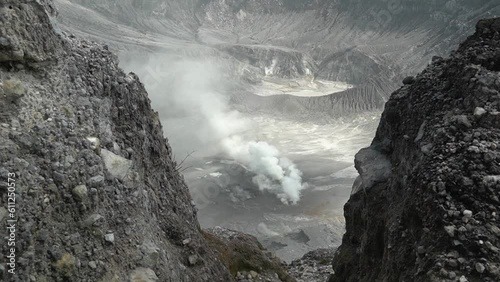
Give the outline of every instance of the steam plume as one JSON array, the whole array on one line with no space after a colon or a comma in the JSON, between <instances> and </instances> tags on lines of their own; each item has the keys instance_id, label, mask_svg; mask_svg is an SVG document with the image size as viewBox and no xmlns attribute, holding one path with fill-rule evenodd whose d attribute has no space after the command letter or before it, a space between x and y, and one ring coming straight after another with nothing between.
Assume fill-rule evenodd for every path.
<instances>
[{"instance_id":1,"label":"steam plume","mask_svg":"<svg viewBox=\"0 0 500 282\"><path fill-rule=\"evenodd\" d=\"M296 204L300 199L301 191L306 188L302 181L302 174L293 162L286 158L280 157L279 151L273 146L265 142L257 142L255 141L245 142L239 135L224 139L223 144L226 150L232 158L246 165L248 165L251 171L257 174L252 180L258 186L261 191L268 191L275 194L285 204Z\"/></svg>"},{"instance_id":2,"label":"steam plume","mask_svg":"<svg viewBox=\"0 0 500 282\"><path fill-rule=\"evenodd\" d=\"M296 204L300 199L301 192L304 188L302 181L302 174L291 160L280 157L280 153L276 148L265 142L259 142L243 139L239 133L249 129L249 125L239 112L230 109L228 104L229 98L228 92L234 88L235 79L225 74L230 73L221 62L208 59L198 60L188 60L177 57L159 54L151 56L147 59L130 60L125 59L125 68L132 70L140 76L146 87L151 98L153 107L158 110L164 126L165 133L169 138L174 151L180 154L197 150L197 157L202 157L198 152L203 149L208 155L223 152L244 165L257 175L252 180L261 190L273 193L285 204Z\"/></svg>"}]
</instances>

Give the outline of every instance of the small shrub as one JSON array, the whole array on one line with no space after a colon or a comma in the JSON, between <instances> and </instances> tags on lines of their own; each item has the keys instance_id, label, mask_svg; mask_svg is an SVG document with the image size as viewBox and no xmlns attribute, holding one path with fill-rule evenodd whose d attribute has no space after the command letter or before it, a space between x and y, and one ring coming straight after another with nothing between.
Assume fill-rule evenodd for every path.
<instances>
[{"instance_id":1,"label":"small shrub","mask_svg":"<svg viewBox=\"0 0 500 282\"><path fill-rule=\"evenodd\" d=\"M74 256L68 253L65 253L55 264L56 271L62 276L65 277L69 277L73 275L76 269L76 260Z\"/></svg>"}]
</instances>

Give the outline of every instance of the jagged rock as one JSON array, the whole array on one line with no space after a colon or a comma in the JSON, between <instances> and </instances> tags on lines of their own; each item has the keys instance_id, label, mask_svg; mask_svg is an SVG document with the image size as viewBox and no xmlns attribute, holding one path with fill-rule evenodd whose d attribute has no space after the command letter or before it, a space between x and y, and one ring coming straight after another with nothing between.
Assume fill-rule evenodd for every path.
<instances>
[{"instance_id":1,"label":"jagged rock","mask_svg":"<svg viewBox=\"0 0 500 282\"><path fill-rule=\"evenodd\" d=\"M105 166L109 173L114 177L120 179L124 179L130 171L132 165L132 161L128 160L109 151L104 149L103 148L100 152Z\"/></svg>"},{"instance_id":2,"label":"jagged rock","mask_svg":"<svg viewBox=\"0 0 500 282\"><path fill-rule=\"evenodd\" d=\"M464 217L465 217L469 218L472 217L473 214L472 211L468 210L464 210L463 213Z\"/></svg>"},{"instance_id":3,"label":"jagged rock","mask_svg":"<svg viewBox=\"0 0 500 282\"><path fill-rule=\"evenodd\" d=\"M455 226L446 226L444 227L446 232L447 232L450 237L454 237L455 236L455 232L456 230Z\"/></svg>"},{"instance_id":4,"label":"jagged rock","mask_svg":"<svg viewBox=\"0 0 500 282\"><path fill-rule=\"evenodd\" d=\"M156 274L152 269L146 268L138 268L131 273L129 282L155 282L159 280L158 276Z\"/></svg>"},{"instance_id":5,"label":"jagged rock","mask_svg":"<svg viewBox=\"0 0 500 282\"><path fill-rule=\"evenodd\" d=\"M306 254L301 258L293 261L287 267L290 274L297 279L297 282L324 282L333 273L333 269L330 262L333 258L335 254L336 249L320 249L313 251Z\"/></svg>"},{"instance_id":6,"label":"jagged rock","mask_svg":"<svg viewBox=\"0 0 500 282\"><path fill-rule=\"evenodd\" d=\"M382 148L386 140L391 140L391 150L385 150L385 156L392 166L392 172L386 180L375 185L364 193L354 193L344 208L346 220L346 233L333 261L334 273L329 282L416 281L500 281L500 274L489 270L500 268L500 258L496 250L500 243L497 230L498 202L497 176L500 172L496 163L500 134L497 116L500 109L497 101L500 84L496 83L500 74L500 18L481 21L477 25L475 34L469 37L451 57L434 62L418 75L411 87L404 87L393 93L387 104L371 147ZM405 136L417 136L414 143L409 141ZM432 144L432 150L422 150L427 144ZM367 169L359 169L362 178ZM478 108L488 109L486 113Z\"/></svg>"},{"instance_id":7,"label":"jagged rock","mask_svg":"<svg viewBox=\"0 0 500 282\"><path fill-rule=\"evenodd\" d=\"M466 115L460 115L456 117L456 120L458 124L467 128L473 127L472 126L472 125L468 119Z\"/></svg>"},{"instance_id":8,"label":"jagged rock","mask_svg":"<svg viewBox=\"0 0 500 282\"><path fill-rule=\"evenodd\" d=\"M481 107L476 107L474 110L474 115L476 118L480 118L482 116L487 113L485 109Z\"/></svg>"},{"instance_id":9,"label":"jagged rock","mask_svg":"<svg viewBox=\"0 0 500 282\"><path fill-rule=\"evenodd\" d=\"M88 195L88 190L86 186L84 185L79 185L74 188L73 191L72 190L74 196L80 201L82 201L86 199Z\"/></svg>"},{"instance_id":10,"label":"jagged rock","mask_svg":"<svg viewBox=\"0 0 500 282\"><path fill-rule=\"evenodd\" d=\"M484 273L484 272L486 269L486 267L481 263L476 263L475 266L476 271L479 273Z\"/></svg>"},{"instance_id":11,"label":"jagged rock","mask_svg":"<svg viewBox=\"0 0 500 282\"><path fill-rule=\"evenodd\" d=\"M414 83L415 82L415 78L413 76L409 76L407 77L403 80L403 84L408 85L410 85Z\"/></svg>"},{"instance_id":12,"label":"jagged rock","mask_svg":"<svg viewBox=\"0 0 500 282\"><path fill-rule=\"evenodd\" d=\"M90 187L101 187L104 183L105 179L104 176L100 175L98 175L89 179L87 182Z\"/></svg>"},{"instance_id":13,"label":"jagged rock","mask_svg":"<svg viewBox=\"0 0 500 282\"><path fill-rule=\"evenodd\" d=\"M0 0L0 104L5 102L7 93L15 103L0 109L0 177L9 172L19 173L16 179L18 199L16 215L23 222L16 235L18 266L15 280L20 281L198 281L231 281L231 274L208 246L201 232L191 203L192 199L182 177L175 168L170 147L163 135L162 127L153 113L147 92L137 76L133 74L126 75L119 67L116 56L100 44L83 40L56 30L52 0ZM196 254L199 259L195 267L185 268L186 255L184 251ZM141 242L150 242L155 248L137 249ZM10 247L2 243L0 251L7 254ZM181 245L184 238L191 238L189 246ZM1 228L0 237L6 237L7 229ZM125 158L130 156L133 151L133 161ZM120 155L110 152L111 148Z\"/></svg>"},{"instance_id":14,"label":"jagged rock","mask_svg":"<svg viewBox=\"0 0 500 282\"><path fill-rule=\"evenodd\" d=\"M86 138L91 144L91 148L95 150L99 149L100 147L100 142L99 138L93 137L88 137Z\"/></svg>"},{"instance_id":15,"label":"jagged rock","mask_svg":"<svg viewBox=\"0 0 500 282\"><path fill-rule=\"evenodd\" d=\"M143 257L142 261L142 265L146 267L153 268L156 266L160 257L160 251L158 247L152 242L146 242L148 243L143 243L140 247L141 252Z\"/></svg>"},{"instance_id":16,"label":"jagged rock","mask_svg":"<svg viewBox=\"0 0 500 282\"><path fill-rule=\"evenodd\" d=\"M88 226L95 226L99 224L99 222L103 220L104 219L102 215L98 214L91 214L84 222L84 224Z\"/></svg>"},{"instance_id":17,"label":"jagged rock","mask_svg":"<svg viewBox=\"0 0 500 282\"><path fill-rule=\"evenodd\" d=\"M114 243L115 241L115 237L113 233L108 233L110 234L106 234L104 238L105 238L106 241L110 243Z\"/></svg>"},{"instance_id":18,"label":"jagged rock","mask_svg":"<svg viewBox=\"0 0 500 282\"><path fill-rule=\"evenodd\" d=\"M374 186L375 184L383 182L387 180L391 174L392 166L390 162L385 155L375 149L371 147L360 150L355 157L355 167L360 174L362 182L361 186L364 191ZM352 194L355 194L357 191L352 190ZM355 189L359 191L359 188Z\"/></svg>"},{"instance_id":19,"label":"jagged rock","mask_svg":"<svg viewBox=\"0 0 500 282\"><path fill-rule=\"evenodd\" d=\"M222 47L223 50L236 57L249 62L260 69L262 73L268 76L272 76L290 78L294 78L308 75L312 76L313 72L316 68L314 61L310 56L298 51L288 50L284 50L281 48L273 48L268 46L254 45L228 45Z\"/></svg>"},{"instance_id":20,"label":"jagged rock","mask_svg":"<svg viewBox=\"0 0 500 282\"><path fill-rule=\"evenodd\" d=\"M2 89L3 95L2 100L6 101L5 102L10 104L15 103L26 94L26 90L23 85L20 81L10 80L5 80L2 84Z\"/></svg>"},{"instance_id":21,"label":"jagged rock","mask_svg":"<svg viewBox=\"0 0 500 282\"><path fill-rule=\"evenodd\" d=\"M497 228L499 227L492 225L494 226L491 226L490 230L491 228L491 230L495 235L500 237L500 228Z\"/></svg>"},{"instance_id":22,"label":"jagged rock","mask_svg":"<svg viewBox=\"0 0 500 282\"><path fill-rule=\"evenodd\" d=\"M198 263L198 259L199 259L197 255L190 255L188 258L189 265L193 266L197 264Z\"/></svg>"},{"instance_id":23,"label":"jagged rock","mask_svg":"<svg viewBox=\"0 0 500 282\"><path fill-rule=\"evenodd\" d=\"M250 274L245 272L252 270L259 273L259 278L263 281L275 281L292 282L296 280L287 273L280 260L271 253L265 250L255 237L236 231L220 227L213 227L204 232L210 246L217 250L221 262L225 264L235 278L240 280L247 279Z\"/></svg>"},{"instance_id":24,"label":"jagged rock","mask_svg":"<svg viewBox=\"0 0 500 282\"><path fill-rule=\"evenodd\" d=\"M252 270L253 271L249 271L251 272L249 273L252 279L253 277L253 279L256 278L258 275L258 273Z\"/></svg>"},{"instance_id":25,"label":"jagged rock","mask_svg":"<svg viewBox=\"0 0 500 282\"><path fill-rule=\"evenodd\" d=\"M11 2L8 4L4 1L0 3L0 25L6 27L0 31L1 44L0 53L0 63L8 61L27 62L39 62L54 58L64 50L62 47L63 43L54 30L48 16L44 10L44 7L35 1L19 1L15 3Z\"/></svg>"}]
</instances>

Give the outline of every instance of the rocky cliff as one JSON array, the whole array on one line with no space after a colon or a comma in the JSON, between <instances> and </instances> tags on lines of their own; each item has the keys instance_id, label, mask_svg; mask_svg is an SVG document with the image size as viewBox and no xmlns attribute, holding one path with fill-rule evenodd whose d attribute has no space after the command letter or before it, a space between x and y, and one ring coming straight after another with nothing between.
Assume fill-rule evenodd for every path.
<instances>
[{"instance_id":1,"label":"rocky cliff","mask_svg":"<svg viewBox=\"0 0 500 282\"><path fill-rule=\"evenodd\" d=\"M0 276L3 281L131 281L135 282L172 281L294 281L286 272L280 260L264 250L254 237L229 230L218 229L202 231L196 218L197 211L166 139L157 113L152 110L146 89L134 73L125 74L118 66L118 62L107 46L83 40L59 31L53 18L57 13L52 1L0 0L0 196L1 245Z\"/></svg>"},{"instance_id":2,"label":"rocky cliff","mask_svg":"<svg viewBox=\"0 0 500 282\"><path fill-rule=\"evenodd\" d=\"M39 2L27 0L1 0L0 5L0 190L1 251L2 255L0 271L4 281L232 281L229 272L206 243L196 218L196 211L163 132L156 113L151 110L149 98L142 84L133 73L125 74L118 68L115 56L104 46L56 33L48 16L53 13L50 1Z\"/></svg>"},{"instance_id":3,"label":"rocky cliff","mask_svg":"<svg viewBox=\"0 0 500 282\"><path fill-rule=\"evenodd\" d=\"M500 178L500 18L479 21L474 35L470 37L447 59L435 57L431 65L415 78L406 78L404 86L392 94L386 105L376 136L370 148L364 149L356 155L356 167L361 175L356 182L350 199L344 208L347 232L333 262L335 273L329 281L500 281L500 220L499 216Z\"/></svg>"},{"instance_id":4,"label":"rocky cliff","mask_svg":"<svg viewBox=\"0 0 500 282\"><path fill-rule=\"evenodd\" d=\"M0 222L8 227L0 229L2 239L0 273L4 281L195 281L293 281L276 258L265 252L254 237L218 228L202 232L196 219L196 211L156 113L152 111L147 93L136 75L121 71L114 56L107 46L85 41L58 31L51 18L57 14L51 1L0 0L0 195ZM418 77L405 79L406 85L391 95L372 146L356 155L356 167L361 175L345 208L347 232L334 260L334 281L500 281L500 225L498 220L500 168L499 136L500 70L500 19L479 21L476 32L448 59L434 58L433 63ZM303 269L327 275L330 271L323 266L331 251L318 251L293 264L289 269L301 281L320 281L320 277ZM168 9L148 8L153 15L167 17ZM285 10L295 9L300 2L289 1ZM131 1L130 5L147 5L148 1ZM365 110L363 103L355 101L352 106ZM301 102L301 106L308 107L311 101ZM136 20L138 26L145 22Z\"/></svg>"}]
</instances>

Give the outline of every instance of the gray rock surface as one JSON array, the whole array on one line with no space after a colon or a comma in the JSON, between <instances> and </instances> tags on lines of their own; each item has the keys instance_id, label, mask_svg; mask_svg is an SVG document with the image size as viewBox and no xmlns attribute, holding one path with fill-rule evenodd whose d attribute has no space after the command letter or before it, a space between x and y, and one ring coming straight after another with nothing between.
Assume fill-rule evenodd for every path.
<instances>
[{"instance_id":1,"label":"gray rock surface","mask_svg":"<svg viewBox=\"0 0 500 282\"><path fill-rule=\"evenodd\" d=\"M330 276L333 272L331 261L335 254L336 249L317 249L319 250L312 251L304 255L302 258L295 260L287 267L290 274L297 279L297 282L326 282Z\"/></svg>"},{"instance_id":2,"label":"gray rock surface","mask_svg":"<svg viewBox=\"0 0 500 282\"><path fill-rule=\"evenodd\" d=\"M125 158L115 154L107 150L103 149L99 151L104 164L104 165L108 173L112 175L112 176L121 180L124 180L129 174L133 164L132 161L128 160Z\"/></svg>"},{"instance_id":3,"label":"gray rock surface","mask_svg":"<svg viewBox=\"0 0 500 282\"><path fill-rule=\"evenodd\" d=\"M361 178L361 189L365 192L376 184L384 182L391 176L392 166L388 158L382 153L372 147L360 150L355 156L355 167L359 173ZM358 187L357 191L352 190L352 195L359 191Z\"/></svg>"},{"instance_id":4,"label":"gray rock surface","mask_svg":"<svg viewBox=\"0 0 500 282\"><path fill-rule=\"evenodd\" d=\"M3 107L0 116L0 207L7 207L7 173L15 173L16 188L16 275L7 274L8 266L2 267L0 275L2 281L205 281L231 281L232 277L202 236L188 190L172 159L171 149L163 134L161 125L151 107L145 88L134 73L125 74L118 68L116 58L105 46L55 32L49 16L54 14L51 1L17 1L0 1L0 103ZM1 254L7 254L9 246L2 243L0 247ZM0 238L8 236L7 229L1 227ZM195 265L188 263L191 256L198 257ZM187 236L192 240L187 246L182 243Z\"/></svg>"},{"instance_id":5,"label":"gray rock surface","mask_svg":"<svg viewBox=\"0 0 500 282\"><path fill-rule=\"evenodd\" d=\"M53 59L63 51L61 47L63 43L57 37L50 21L42 5L35 1L31 1L27 3L23 1L14 1L2 0L0 3L1 14L0 23L3 26L0 37L0 62L12 61L17 62L27 61L36 62L40 62Z\"/></svg>"},{"instance_id":6,"label":"gray rock surface","mask_svg":"<svg viewBox=\"0 0 500 282\"><path fill-rule=\"evenodd\" d=\"M354 193L344 208L346 220L346 233L333 261L334 273L329 282L342 281L370 282L381 281L500 281L500 239L498 235L499 221L500 194L498 189L500 134L499 112L500 102L500 18L478 21L475 34L469 37L449 58L436 60L417 76L412 84L407 84L392 94L386 106L372 147L378 148L391 163L392 173L385 181L376 183L365 193Z\"/></svg>"},{"instance_id":7,"label":"gray rock surface","mask_svg":"<svg viewBox=\"0 0 500 282\"><path fill-rule=\"evenodd\" d=\"M282 262L270 252L266 251L256 238L250 235L236 231L220 227L214 227L205 231L205 237L212 248L216 250L223 262L231 272L236 281L245 281L250 282L257 281L280 282L278 281L291 282L297 281L291 276L287 273L286 263Z\"/></svg>"}]
</instances>

